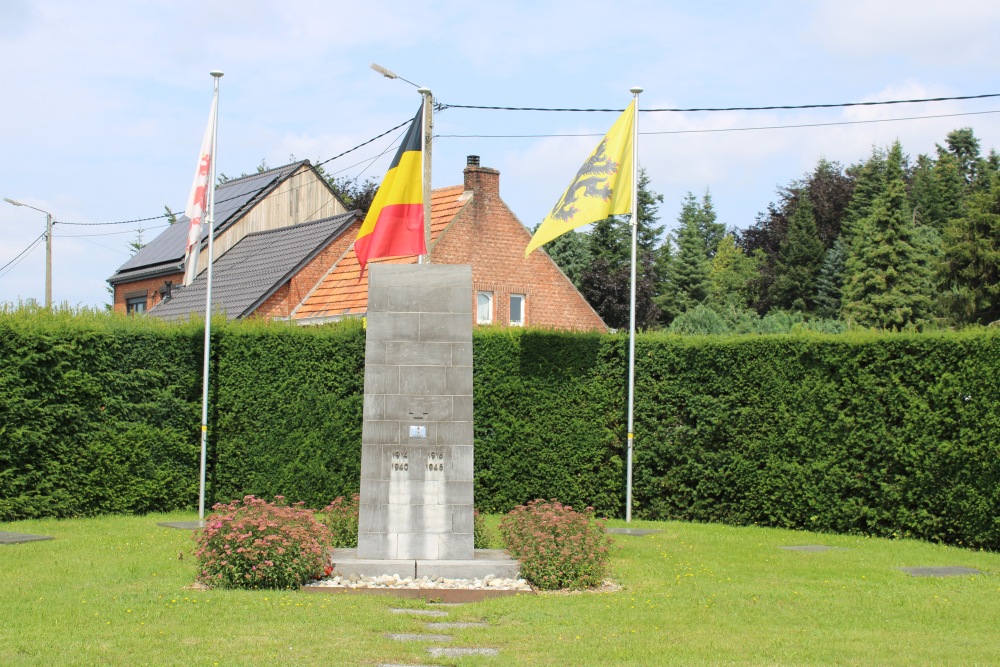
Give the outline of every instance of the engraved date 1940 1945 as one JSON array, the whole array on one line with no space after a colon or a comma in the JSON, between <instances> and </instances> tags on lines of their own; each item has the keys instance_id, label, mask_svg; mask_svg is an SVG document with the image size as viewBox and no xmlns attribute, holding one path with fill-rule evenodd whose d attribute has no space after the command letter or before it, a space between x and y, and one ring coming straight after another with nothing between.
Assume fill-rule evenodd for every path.
<instances>
[{"instance_id":1,"label":"engraved date 1940 1945","mask_svg":"<svg viewBox=\"0 0 1000 667\"><path fill-rule=\"evenodd\" d=\"M428 471L444 471L444 450L428 451L426 467ZM392 455L392 471L409 471L408 450L395 450Z\"/></svg>"}]
</instances>

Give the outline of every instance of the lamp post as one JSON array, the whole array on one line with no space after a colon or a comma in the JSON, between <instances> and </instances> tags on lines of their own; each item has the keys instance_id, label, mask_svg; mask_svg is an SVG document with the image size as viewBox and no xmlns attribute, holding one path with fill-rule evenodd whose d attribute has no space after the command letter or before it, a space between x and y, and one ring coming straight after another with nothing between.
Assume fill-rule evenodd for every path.
<instances>
[{"instance_id":1,"label":"lamp post","mask_svg":"<svg viewBox=\"0 0 1000 667\"><path fill-rule=\"evenodd\" d=\"M51 310L52 306L52 233L53 217L51 213L33 206L5 197L4 201L16 206L23 206L46 214L46 265L45 288L45 308Z\"/></svg>"},{"instance_id":2,"label":"lamp post","mask_svg":"<svg viewBox=\"0 0 1000 667\"><path fill-rule=\"evenodd\" d=\"M419 93L423 96L423 118L424 124L422 142L422 181L425 245L427 254L420 258L421 263L431 263L431 201L432 157L433 105L433 95L431 89L419 85L400 76L394 72L375 63L371 63L370 67L375 71L390 79L399 79L417 88Z\"/></svg>"}]
</instances>

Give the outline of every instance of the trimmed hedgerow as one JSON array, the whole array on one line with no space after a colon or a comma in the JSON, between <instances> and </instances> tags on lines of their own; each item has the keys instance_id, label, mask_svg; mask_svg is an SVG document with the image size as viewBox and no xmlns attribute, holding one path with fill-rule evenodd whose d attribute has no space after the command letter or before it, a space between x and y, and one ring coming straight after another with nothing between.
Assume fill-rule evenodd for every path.
<instances>
[{"instance_id":1,"label":"trimmed hedgerow","mask_svg":"<svg viewBox=\"0 0 1000 667\"><path fill-rule=\"evenodd\" d=\"M913 537L977 547L1000 549L1000 437L1000 334L988 329L954 333L708 336L640 335L637 340L633 516L655 519L681 519ZM0 314L0 520L193 508L197 499L202 347L201 323L166 325L152 319L21 311ZM474 332L475 494L478 509L501 514L535 497L555 497L576 507L592 505L599 516L624 514L627 336L511 329L481 329ZM209 501L281 494L315 508L359 490L365 330L358 322L302 328L286 323L214 323L209 450Z\"/></svg>"},{"instance_id":2,"label":"trimmed hedgerow","mask_svg":"<svg viewBox=\"0 0 1000 667\"><path fill-rule=\"evenodd\" d=\"M0 521L49 516L59 517L172 510L192 506L197 501L199 365L202 347L200 328L194 325L167 326L157 321L81 312L25 309L0 313Z\"/></svg>"},{"instance_id":3,"label":"trimmed hedgerow","mask_svg":"<svg viewBox=\"0 0 1000 667\"><path fill-rule=\"evenodd\" d=\"M555 500L547 501L537 499L525 505L516 507L500 521L500 532L508 552L519 562L520 574L533 585L544 590L589 588L599 586L604 582L612 540L605 532L603 522L594 519L592 507L580 512Z\"/></svg>"},{"instance_id":4,"label":"trimmed hedgerow","mask_svg":"<svg viewBox=\"0 0 1000 667\"><path fill-rule=\"evenodd\" d=\"M199 563L199 580L206 585L223 588L278 589L296 588L315 578L328 574L326 549L332 539L329 530L315 518L313 511L304 508L300 502L290 507L280 495L271 503L250 495L228 504L216 504L211 515L206 518L204 529L195 535L197 545L195 555Z\"/></svg>"},{"instance_id":5,"label":"trimmed hedgerow","mask_svg":"<svg viewBox=\"0 0 1000 667\"><path fill-rule=\"evenodd\" d=\"M228 326L218 345L214 409L218 419L214 433L216 448L213 476L215 498L226 499L250 493L263 497L280 494L318 509L334 498L359 492L365 333L359 320L351 320L331 326L305 327L281 323L247 322Z\"/></svg>"}]
</instances>

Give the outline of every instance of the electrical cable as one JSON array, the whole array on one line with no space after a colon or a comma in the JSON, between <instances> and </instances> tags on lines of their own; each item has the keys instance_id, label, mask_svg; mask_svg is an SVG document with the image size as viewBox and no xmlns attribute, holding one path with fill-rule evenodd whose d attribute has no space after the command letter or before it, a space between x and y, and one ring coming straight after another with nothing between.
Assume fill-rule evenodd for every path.
<instances>
[{"instance_id":1,"label":"electrical cable","mask_svg":"<svg viewBox=\"0 0 1000 667\"><path fill-rule=\"evenodd\" d=\"M332 157L312 165L315 167L319 167L365 146L412 122L411 118L385 131L378 135ZM167 218L170 214L161 214L161 215L144 218L102 223L93 223L71 222L60 221L60 224L79 226L98 226L128 224L132 224ZM223 203L235 199L241 198L244 195L239 195L217 201L216 204ZM295 188L291 188L290 191L296 189L302 185Z\"/></svg>"},{"instance_id":2,"label":"electrical cable","mask_svg":"<svg viewBox=\"0 0 1000 667\"><path fill-rule=\"evenodd\" d=\"M818 104L753 106L736 107L672 108L640 108L640 113L671 112L675 113L778 110L814 109L825 108L842 108L860 106L873 106L978 99L1000 97L1000 93L989 94L898 100ZM619 113L624 112L623 108L565 108L517 107L450 104L442 103L438 106L443 110L451 108L479 110L522 111L549 112L600 112Z\"/></svg>"},{"instance_id":3,"label":"electrical cable","mask_svg":"<svg viewBox=\"0 0 1000 667\"><path fill-rule=\"evenodd\" d=\"M9 266L12 269L22 259L35 248L42 239L45 238L46 233L44 232L35 239L23 250L11 260L2 266L0 266L0 278L4 275Z\"/></svg>"},{"instance_id":4,"label":"electrical cable","mask_svg":"<svg viewBox=\"0 0 1000 667\"><path fill-rule=\"evenodd\" d=\"M1000 109L986 111L945 114L850 121L844 121L766 126L757 126L730 128L718 128L695 130L652 131L638 132L641 135L688 134L784 129L863 124L942 118L1000 113ZM566 134L488 135L473 135L449 134L435 135L435 138L541 138L564 137L595 137L604 136L604 133L568 133Z\"/></svg>"}]
</instances>

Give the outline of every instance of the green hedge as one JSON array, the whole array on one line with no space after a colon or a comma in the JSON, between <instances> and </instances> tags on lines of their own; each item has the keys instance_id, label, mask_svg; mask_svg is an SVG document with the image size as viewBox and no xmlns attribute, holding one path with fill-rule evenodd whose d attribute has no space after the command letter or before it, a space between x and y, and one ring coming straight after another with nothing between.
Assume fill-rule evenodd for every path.
<instances>
[{"instance_id":1,"label":"green hedge","mask_svg":"<svg viewBox=\"0 0 1000 667\"><path fill-rule=\"evenodd\" d=\"M985 331L931 334L872 334L694 337L648 334L638 337L634 516L668 518L916 537L976 547L1000 547L1000 334ZM13 313L0 317L0 519L164 510L196 505L203 333L199 324L167 326L145 319ZM624 513L626 336L480 328L474 337L476 497L480 510L503 512L534 498L554 498L616 517ZM209 462L210 502L254 494L266 497L279 494L317 506L359 490L364 334L359 322L303 329L282 323L220 323L214 325Z\"/></svg>"},{"instance_id":2,"label":"green hedge","mask_svg":"<svg viewBox=\"0 0 1000 667\"><path fill-rule=\"evenodd\" d=\"M201 328L194 326L167 327L140 320L121 321L106 317L22 312L0 316L0 520L40 517L169 510L196 504L198 480L190 472L197 469L200 380Z\"/></svg>"}]
</instances>

